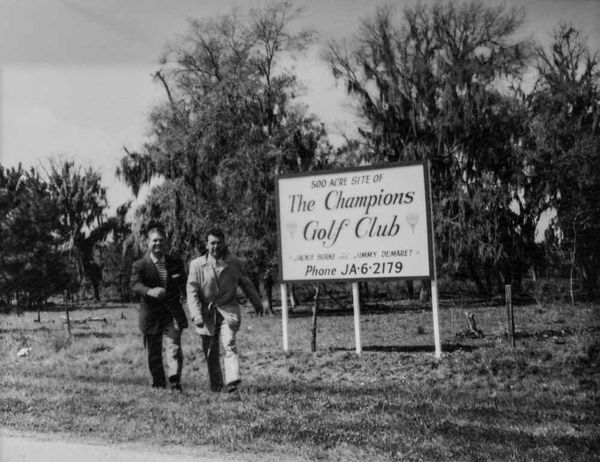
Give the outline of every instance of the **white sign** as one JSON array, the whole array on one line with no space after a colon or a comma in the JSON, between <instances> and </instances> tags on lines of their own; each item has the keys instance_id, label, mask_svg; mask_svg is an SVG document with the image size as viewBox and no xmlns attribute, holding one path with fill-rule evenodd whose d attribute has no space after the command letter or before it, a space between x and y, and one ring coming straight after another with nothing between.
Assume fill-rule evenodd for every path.
<instances>
[{"instance_id":1,"label":"white sign","mask_svg":"<svg viewBox=\"0 0 600 462\"><path fill-rule=\"evenodd\" d=\"M432 279L432 245L430 237L430 211L429 184L425 163L397 164L348 170L327 171L308 175L282 177L278 179L278 215L281 281L295 281L350 280L395 278Z\"/></svg>"}]
</instances>

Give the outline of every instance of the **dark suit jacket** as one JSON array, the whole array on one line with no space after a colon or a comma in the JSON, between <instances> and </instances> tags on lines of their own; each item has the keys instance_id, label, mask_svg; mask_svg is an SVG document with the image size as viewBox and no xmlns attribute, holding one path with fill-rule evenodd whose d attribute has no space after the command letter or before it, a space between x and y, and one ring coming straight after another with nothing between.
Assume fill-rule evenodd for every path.
<instances>
[{"instance_id":1,"label":"dark suit jacket","mask_svg":"<svg viewBox=\"0 0 600 462\"><path fill-rule=\"evenodd\" d=\"M164 326L170 323L172 319L176 320L181 330L188 325L186 314L179 299L184 293L186 281L185 269L181 260L170 256L165 256L165 264L167 272L167 278L166 297L161 300L147 296L148 289L161 286L160 277L149 254L133 263L130 282L131 290L140 295L141 299L139 318L139 327L143 334L158 334Z\"/></svg>"}]
</instances>

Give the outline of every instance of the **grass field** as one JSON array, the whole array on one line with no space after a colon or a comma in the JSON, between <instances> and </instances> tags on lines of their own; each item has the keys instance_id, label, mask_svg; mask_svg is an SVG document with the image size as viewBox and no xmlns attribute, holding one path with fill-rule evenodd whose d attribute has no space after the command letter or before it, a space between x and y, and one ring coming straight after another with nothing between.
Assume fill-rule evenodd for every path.
<instances>
[{"instance_id":1,"label":"grass field","mask_svg":"<svg viewBox=\"0 0 600 462\"><path fill-rule=\"evenodd\" d=\"M40 324L33 313L0 316L0 409L3 429L68 434L81 438L118 442L218 447L220 451L288 456L308 460L388 461L393 460L600 460L600 306L536 305L515 307L517 346L514 350L504 339L505 311L503 306L469 306L485 338L473 339L465 335L464 305L443 303L440 315L444 356L439 362L434 358L431 312L414 306L365 306L361 319L363 355L355 354L352 311L324 310L318 321L318 352L310 353L310 306L297 308L289 319L290 353L283 353L280 316L255 317L246 313L238 339L244 383L239 394L210 394L199 340L189 328L184 334L184 393L151 390L134 305L73 310L73 336L69 339L61 312L43 312ZM16 356L21 347L31 348L28 356Z\"/></svg>"}]
</instances>

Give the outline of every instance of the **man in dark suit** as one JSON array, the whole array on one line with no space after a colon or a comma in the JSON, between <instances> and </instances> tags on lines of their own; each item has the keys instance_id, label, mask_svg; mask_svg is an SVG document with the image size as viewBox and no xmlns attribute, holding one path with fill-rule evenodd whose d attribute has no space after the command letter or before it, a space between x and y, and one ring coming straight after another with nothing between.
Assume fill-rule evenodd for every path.
<instances>
[{"instance_id":1,"label":"man in dark suit","mask_svg":"<svg viewBox=\"0 0 600 462\"><path fill-rule=\"evenodd\" d=\"M186 281L185 269L181 260L165 254L166 241L164 232L156 227L148 232L148 254L133 264L130 282L131 289L141 297L139 317L139 326L144 338L144 344L148 357L148 364L152 378L152 388L167 388L167 379L170 389L181 390L180 382L183 358L181 346L181 332L188 325L186 315L180 300L184 293ZM166 378L162 358L163 338L165 342L165 358L167 373Z\"/></svg>"}]
</instances>

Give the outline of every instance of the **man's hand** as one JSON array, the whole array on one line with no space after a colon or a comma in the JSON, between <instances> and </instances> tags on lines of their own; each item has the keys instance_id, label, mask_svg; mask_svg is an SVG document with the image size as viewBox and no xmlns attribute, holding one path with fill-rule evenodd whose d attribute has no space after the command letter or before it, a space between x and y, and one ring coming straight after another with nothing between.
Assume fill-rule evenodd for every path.
<instances>
[{"instance_id":1,"label":"man's hand","mask_svg":"<svg viewBox=\"0 0 600 462\"><path fill-rule=\"evenodd\" d=\"M271 307L270 306L269 300L265 299L262 300L262 305L263 313L265 313L270 310L272 311Z\"/></svg>"},{"instance_id":2,"label":"man's hand","mask_svg":"<svg viewBox=\"0 0 600 462\"><path fill-rule=\"evenodd\" d=\"M164 288L160 287L156 287L149 289L146 293L147 296L158 299L163 299L166 295L166 291Z\"/></svg>"},{"instance_id":3,"label":"man's hand","mask_svg":"<svg viewBox=\"0 0 600 462\"><path fill-rule=\"evenodd\" d=\"M269 307L268 301L265 299L262 300L262 305L256 306L255 307L255 311L258 316L260 316L264 315L267 311Z\"/></svg>"}]
</instances>

